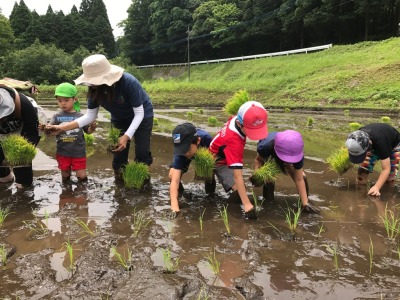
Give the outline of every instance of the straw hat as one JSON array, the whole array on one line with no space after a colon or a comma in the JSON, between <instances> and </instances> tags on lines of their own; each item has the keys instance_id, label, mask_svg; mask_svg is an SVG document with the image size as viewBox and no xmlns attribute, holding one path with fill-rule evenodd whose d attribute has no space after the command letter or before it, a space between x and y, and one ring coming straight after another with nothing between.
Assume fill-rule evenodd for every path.
<instances>
[{"instance_id":1,"label":"straw hat","mask_svg":"<svg viewBox=\"0 0 400 300\"><path fill-rule=\"evenodd\" d=\"M91 85L96 86L104 84L110 86L119 80L123 76L124 69L118 66L110 64L106 57L101 54L94 54L84 59L82 63L83 74L74 81L76 85Z\"/></svg>"}]
</instances>

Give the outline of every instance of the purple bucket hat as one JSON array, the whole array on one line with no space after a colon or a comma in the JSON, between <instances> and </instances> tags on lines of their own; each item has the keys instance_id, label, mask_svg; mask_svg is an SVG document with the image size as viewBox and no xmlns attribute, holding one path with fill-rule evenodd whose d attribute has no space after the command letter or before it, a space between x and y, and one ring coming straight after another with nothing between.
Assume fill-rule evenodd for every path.
<instances>
[{"instance_id":1,"label":"purple bucket hat","mask_svg":"<svg viewBox=\"0 0 400 300\"><path fill-rule=\"evenodd\" d=\"M277 155L282 161L290 163L296 163L302 160L304 156L304 143L301 135L299 132L292 130L287 130L282 132L278 132L275 137L274 148Z\"/></svg>"}]
</instances>

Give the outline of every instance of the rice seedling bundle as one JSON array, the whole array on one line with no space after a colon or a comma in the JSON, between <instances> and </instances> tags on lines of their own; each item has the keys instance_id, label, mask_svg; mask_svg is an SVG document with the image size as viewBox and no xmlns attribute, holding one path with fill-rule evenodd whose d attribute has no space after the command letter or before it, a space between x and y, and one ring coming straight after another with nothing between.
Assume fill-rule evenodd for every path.
<instances>
[{"instance_id":1,"label":"rice seedling bundle","mask_svg":"<svg viewBox=\"0 0 400 300\"><path fill-rule=\"evenodd\" d=\"M358 128L361 128L361 124L357 122L350 122L349 125L351 131L355 131L360 129Z\"/></svg>"},{"instance_id":2,"label":"rice seedling bundle","mask_svg":"<svg viewBox=\"0 0 400 300\"><path fill-rule=\"evenodd\" d=\"M350 161L349 158L348 151L345 147L341 147L340 149L334 152L327 158L327 162L329 165L330 169L334 171L340 175L344 174L346 171L353 167L353 165Z\"/></svg>"},{"instance_id":3,"label":"rice seedling bundle","mask_svg":"<svg viewBox=\"0 0 400 300\"><path fill-rule=\"evenodd\" d=\"M208 118L208 122L209 126L214 127L217 125L217 118L213 116L211 116Z\"/></svg>"},{"instance_id":4,"label":"rice seedling bundle","mask_svg":"<svg viewBox=\"0 0 400 300\"><path fill-rule=\"evenodd\" d=\"M94 143L94 136L91 134L84 133L84 135L85 141L87 146L92 146Z\"/></svg>"},{"instance_id":5,"label":"rice seedling bundle","mask_svg":"<svg viewBox=\"0 0 400 300\"><path fill-rule=\"evenodd\" d=\"M250 100L250 96L246 90L240 90L234 94L232 98L230 98L224 108L224 110L228 115L232 115L232 116L237 114L239 109L241 105Z\"/></svg>"},{"instance_id":6,"label":"rice seedling bundle","mask_svg":"<svg viewBox=\"0 0 400 300\"><path fill-rule=\"evenodd\" d=\"M194 158L195 173L197 178L202 179L212 179L214 171L215 165L215 160L216 160L213 154L206 148L199 148Z\"/></svg>"},{"instance_id":7,"label":"rice seedling bundle","mask_svg":"<svg viewBox=\"0 0 400 300\"><path fill-rule=\"evenodd\" d=\"M281 172L281 170L274 160L272 159L268 159L264 164L263 166L258 169L254 171L253 178L260 186L264 183L275 183L276 180L278 176Z\"/></svg>"},{"instance_id":8,"label":"rice seedling bundle","mask_svg":"<svg viewBox=\"0 0 400 300\"><path fill-rule=\"evenodd\" d=\"M150 178L150 172L148 167L146 164L137 162L132 162L125 166L122 174L125 185L125 187L130 188L134 188L139 189L143 187L145 180Z\"/></svg>"},{"instance_id":9,"label":"rice seedling bundle","mask_svg":"<svg viewBox=\"0 0 400 300\"><path fill-rule=\"evenodd\" d=\"M30 164L36 155L36 151L35 146L28 142L28 140L23 137L19 135L11 134L13 135L8 135L5 139L0 142L8 165L13 166L25 165Z\"/></svg>"},{"instance_id":10,"label":"rice seedling bundle","mask_svg":"<svg viewBox=\"0 0 400 300\"><path fill-rule=\"evenodd\" d=\"M107 141L112 145L116 145L118 142L119 136L120 138L121 131L120 129L113 127L111 127L108 132Z\"/></svg>"}]
</instances>

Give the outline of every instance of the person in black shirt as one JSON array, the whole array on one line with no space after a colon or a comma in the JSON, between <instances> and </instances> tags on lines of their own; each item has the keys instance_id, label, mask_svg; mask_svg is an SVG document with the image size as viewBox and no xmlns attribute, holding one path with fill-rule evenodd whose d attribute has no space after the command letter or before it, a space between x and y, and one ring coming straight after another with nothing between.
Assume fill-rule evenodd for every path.
<instances>
[{"instance_id":1,"label":"person in black shirt","mask_svg":"<svg viewBox=\"0 0 400 300\"><path fill-rule=\"evenodd\" d=\"M380 196L380 190L385 182L392 182L397 175L400 156L400 134L396 129L389 125L384 123L373 123L365 126L356 131L352 132L348 137L345 144L348 150L350 161L355 164L359 164L357 182L361 184L365 183L368 177L368 174L373 172L374 166L377 160L381 161L382 170L376 183L369 189L368 194L374 196Z\"/></svg>"}]
</instances>

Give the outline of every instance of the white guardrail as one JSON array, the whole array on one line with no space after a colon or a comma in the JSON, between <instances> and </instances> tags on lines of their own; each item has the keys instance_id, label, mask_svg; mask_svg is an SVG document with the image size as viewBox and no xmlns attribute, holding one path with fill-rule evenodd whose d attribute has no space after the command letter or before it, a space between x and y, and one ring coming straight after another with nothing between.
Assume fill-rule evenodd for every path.
<instances>
[{"instance_id":1,"label":"white guardrail","mask_svg":"<svg viewBox=\"0 0 400 300\"><path fill-rule=\"evenodd\" d=\"M191 62L190 61L190 65L195 65L206 64L226 62L237 61L241 61L245 60L263 58L268 57L288 55L293 54L306 53L310 52L323 50L331 48L333 44L328 44L326 45L318 46L286 51L255 55L237 57L220 59ZM189 63L176 63L172 64L165 64L151 65L137 66L138 69L145 68L168 67L181 66L187 66Z\"/></svg>"}]
</instances>

